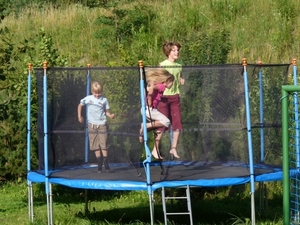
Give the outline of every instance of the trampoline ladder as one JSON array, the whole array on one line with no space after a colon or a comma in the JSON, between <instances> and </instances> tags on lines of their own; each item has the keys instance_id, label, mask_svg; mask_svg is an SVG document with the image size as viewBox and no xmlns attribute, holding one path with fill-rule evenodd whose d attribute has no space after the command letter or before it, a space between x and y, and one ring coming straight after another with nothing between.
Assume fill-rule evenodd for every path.
<instances>
[{"instance_id":1,"label":"trampoline ladder","mask_svg":"<svg viewBox=\"0 0 300 225\"><path fill-rule=\"evenodd\" d=\"M165 187L162 187L162 201L164 216L165 225L169 224L168 223L167 216L174 215L189 215L190 221L190 225L193 225L192 212L190 194L190 187L188 184L187 186L183 186L182 188L186 188L186 196L178 197L166 197L165 194ZM167 212L166 201L170 199L171 200L186 200L187 202L187 212Z\"/></svg>"}]
</instances>

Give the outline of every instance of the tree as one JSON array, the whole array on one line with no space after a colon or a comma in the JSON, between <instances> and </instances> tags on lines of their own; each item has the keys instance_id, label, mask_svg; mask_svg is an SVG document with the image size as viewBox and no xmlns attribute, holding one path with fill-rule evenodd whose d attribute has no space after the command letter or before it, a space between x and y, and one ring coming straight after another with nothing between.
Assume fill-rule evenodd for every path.
<instances>
[{"instance_id":1,"label":"tree","mask_svg":"<svg viewBox=\"0 0 300 225\"><path fill-rule=\"evenodd\" d=\"M5 178L14 178L24 176L26 172L26 155L27 115L27 94L26 90L27 84L27 71L25 65L30 62L35 66L42 66L42 61L48 61L50 66L63 66L67 65L67 58L59 55L58 50L53 47L52 38L41 28L38 36L31 39L19 41L21 43L14 43L10 42L12 35L9 30L6 28L0 30L0 60L1 64L0 69L0 133L1 138L0 147L0 177ZM36 88L33 84L31 101L32 113L31 118L32 124L36 124L37 116L37 107L38 101ZM31 129L33 134L32 143L32 151L31 158L33 166L37 165L37 143L36 128L34 125ZM34 75L32 81L34 84Z\"/></svg>"}]
</instances>

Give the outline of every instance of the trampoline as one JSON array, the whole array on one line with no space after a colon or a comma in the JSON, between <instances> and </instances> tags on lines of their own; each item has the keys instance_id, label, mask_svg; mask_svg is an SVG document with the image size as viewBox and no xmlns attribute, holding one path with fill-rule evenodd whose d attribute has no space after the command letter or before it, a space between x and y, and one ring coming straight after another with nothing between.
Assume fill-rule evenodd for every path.
<instances>
[{"instance_id":1,"label":"trampoline","mask_svg":"<svg viewBox=\"0 0 300 225\"><path fill-rule=\"evenodd\" d=\"M141 123L146 121L145 113L140 109L145 107L144 94L144 84L145 68L141 63L136 67L124 67L116 68L96 67L76 68L47 68L46 62L43 68L29 69L28 82L28 143L27 152L28 170L29 216L33 221L33 208L32 183L46 183L48 224L52 224L52 207L51 184L57 184L75 188L111 190L136 190L147 191L149 195L151 225L154 221L152 192L165 187L173 188L186 186L195 187L213 187L239 185L247 183L251 183L251 202L252 220L256 221L254 201L255 182L275 181L282 180L281 157L281 85L287 83L290 64L270 65L248 65L245 60L243 65L216 65L182 66L185 83L181 88L181 103L183 127L177 149L180 159L172 160L169 154L172 131L167 131L163 136L160 148L164 160L154 160L151 155L155 133L150 132L144 136L145 142L141 144L138 139ZM80 124L77 120L77 106L80 100L90 93L90 83L94 80L101 81L104 86L104 94L109 100L112 112L117 116L114 120L108 120L109 130L109 158L110 172L97 174L96 158L89 149L87 128L86 124ZM39 164L38 168L31 168L30 159L32 133L38 131L38 142ZM31 93L36 88L38 95L38 115L37 124L32 124L30 119L32 106Z\"/></svg>"},{"instance_id":2,"label":"trampoline","mask_svg":"<svg viewBox=\"0 0 300 225\"><path fill-rule=\"evenodd\" d=\"M181 161L177 163L170 162L164 163L151 163L150 168L150 173L152 182L151 186L153 191L162 187L177 187L189 185L203 187L214 187L238 185L250 182L249 169L249 165L247 164L232 162L221 164L203 164L196 162L190 162L186 163ZM50 182L54 184L61 184L69 187L89 189L118 190L147 190L146 174L142 168L139 172L129 166L127 168L122 165L115 164L110 164L112 170L108 173L102 173L100 176L97 170L97 164L77 167L65 168L60 170L50 171ZM261 165L255 165L255 181L259 182L264 181L274 181L282 179L282 171L280 167ZM28 179L33 182L45 182L45 177L42 171L38 172L28 172Z\"/></svg>"}]
</instances>

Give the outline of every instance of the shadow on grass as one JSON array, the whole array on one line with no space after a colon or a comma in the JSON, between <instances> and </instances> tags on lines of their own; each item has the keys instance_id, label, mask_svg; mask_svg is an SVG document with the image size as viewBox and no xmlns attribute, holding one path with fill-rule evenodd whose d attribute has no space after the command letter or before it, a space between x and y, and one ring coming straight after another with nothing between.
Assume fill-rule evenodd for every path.
<instances>
[{"instance_id":1,"label":"shadow on grass","mask_svg":"<svg viewBox=\"0 0 300 225\"><path fill-rule=\"evenodd\" d=\"M227 224L235 224L236 220L243 221L249 221L251 217L251 205L250 198L238 199L229 198L225 199L207 199L197 200L192 198L192 204L193 224ZM130 224L136 221L142 221L145 223L150 223L150 209L149 204L142 204L135 207L129 208L115 208L101 211L96 208L89 209L86 213L81 211L75 214L77 217L84 218L88 218L91 222L104 221L108 221L114 224ZM273 199L268 202L269 208L259 212L258 206L256 212L256 220L260 222L268 222L271 224L275 224L276 220L280 220L282 217L282 208L278 205L279 199ZM166 207L168 212L187 212L187 206L186 202L179 201L177 202L167 202ZM160 204L154 204L154 222L158 224L164 224L164 219L163 208L160 201ZM173 224L189 224L189 215L172 215L167 218ZM249 224L245 222L244 224Z\"/></svg>"},{"instance_id":2,"label":"shadow on grass","mask_svg":"<svg viewBox=\"0 0 300 225\"><path fill-rule=\"evenodd\" d=\"M149 205L139 205L139 206L132 208L117 208L106 210L98 211L98 209L94 207L91 211L85 212L80 211L74 216L81 218L86 218L94 224L94 223L102 221L109 221L110 224L130 224L133 222L137 222L150 223L151 220L150 215L150 210ZM154 210L155 218L155 223L163 223L164 220L161 208L156 207L158 208Z\"/></svg>"},{"instance_id":3,"label":"shadow on grass","mask_svg":"<svg viewBox=\"0 0 300 225\"><path fill-rule=\"evenodd\" d=\"M104 221L114 224L132 224L133 222L150 223L150 210L147 193L140 196L141 192L119 191L87 190L88 192L82 189L75 189L62 186L58 186L53 189L53 198L55 203L66 205L75 204L80 206L81 211L75 211L74 217L88 219L93 224L97 224ZM191 199L193 219L194 224L233 224L238 220L249 220L251 217L251 200L249 192L245 189L245 185L240 186L216 188L199 188L191 189ZM260 197L257 192L255 196L256 210L256 220L260 222L268 222L271 224L282 218L282 195L276 195L271 199L269 199L261 208L260 203ZM159 191L154 192L154 222L157 224L164 224L164 217L161 197ZM186 201L180 200L168 200L167 205L167 212L187 212L187 205ZM172 215L167 218L173 224L189 224L189 215ZM185 196L185 189L173 189L166 190L166 196ZM46 200L43 189L41 189L41 194L37 194L38 199L34 200L36 204L41 205L46 204ZM84 212L85 196L86 192L88 195L88 209ZM135 201L137 204L130 204Z\"/></svg>"}]
</instances>

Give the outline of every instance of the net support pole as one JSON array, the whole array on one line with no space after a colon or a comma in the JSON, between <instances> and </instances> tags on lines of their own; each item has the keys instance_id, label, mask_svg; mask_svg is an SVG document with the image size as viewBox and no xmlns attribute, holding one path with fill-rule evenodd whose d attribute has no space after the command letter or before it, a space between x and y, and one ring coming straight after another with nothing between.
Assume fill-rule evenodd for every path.
<instances>
[{"instance_id":1,"label":"net support pole","mask_svg":"<svg viewBox=\"0 0 300 225\"><path fill-rule=\"evenodd\" d=\"M48 116L47 112L48 106L47 108L48 99L47 88L48 90L47 79L47 62L44 62L43 65L44 74L43 77L43 111L44 137L44 160L45 180L45 189L47 201L47 211L48 225L52 225L53 224L52 213L52 198L49 196L51 195L50 190L51 190L50 185L49 179L48 154Z\"/></svg>"},{"instance_id":2,"label":"net support pole","mask_svg":"<svg viewBox=\"0 0 300 225\"><path fill-rule=\"evenodd\" d=\"M31 122L31 92L32 86L31 88L32 80L31 74L32 70L32 64L30 63L28 63L28 68L27 93L27 173L29 173L31 169ZM29 221L33 222L33 214L34 216L33 207L33 190L32 183L31 181L27 179L28 193L28 211Z\"/></svg>"},{"instance_id":3,"label":"net support pole","mask_svg":"<svg viewBox=\"0 0 300 225\"><path fill-rule=\"evenodd\" d=\"M152 184L150 170L151 157L152 157L151 153L147 144L148 137L147 136L146 115L145 91L145 87L144 82L145 82L144 77L144 72L143 61L139 61L138 63L139 67L140 81L140 93L142 109L141 111L142 113L143 133L143 136L144 146L146 154L146 158L143 162L146 172L147 183L147 187L149 199L150 213L151 225L155 224L154 223L154 210L153 197Z\"/></svg>"},{"instance_id":4,"label":"net support pole","mask_svg":"<svg viewBox=\"0 0 300 225\"><path fill-rule=\"evenodd\" d=\"M251 124L250 107L249 94L248 87L248 83L247 64L247 59L243 57L242 64L244 68L243 77L244 75L245 95L246 115L247 127L248 147L249 160L250 172L250 178L251 192L250 190L251 198L251 221L252 225L255 225L256 221L255 214L255 200L254 196L255 190L254 168L253 163L253 157L252 138Z\"/></svg>"},{"instance_id":5,"label":"net support pole","mask_svg":"<svg viewBox=\"0 0 300 225\"><path fill-rule=\"evenodd\" d=\"M86 108L86 112L85 129L85 163L88 163L89 142L88 133L88 116L87 118L88 112L88 105ZM87 64L87 69L86 86L86 95L87 97L90 93L90 85L91 81L90 70L91 64ZM85 189L85 209L84 211L86 216L88 213L88 189Z\"/></svg>"},{"instance_id":6,"label":"net support pole","mask_svg":"<svg viewBox=\"0 0 300 225\"><path fill-rule=\"evenodd\" d=\"M264 100L263 95L264 91L263 84L263 74L261 66L262 65L262 61L258 61L259 69L258 77L259 81L259 112L260 134L260 162L263 163L264 163L265 148L264 142L265 144L264 135ZM265 205L265 201L266 190L265 186L263 182L259 182L259 188L260 192L259 193L260 207L260 211L262 211L264 209Z\"/></svg>"},{"instance_id":7,"label":"net support pole","mask_svg":"<svg viewBox=\"0 0 300 225\"><path fill-rule=\"evenodd\" d=\"M263 126L264 122L264 107L263 100L264 102L263 95L263 76L261 66L260 66L259 71L259 88L260 104L259 102L260 108L260 126L261 124L260 131L260 144L261 142L260 161L262 163L264 163L264 130ZM258 64L261 65L263 63L260 61L259 60Z\"/></svg>"},{"instance_id":8,"label":"net support pole","mask_svg":"<svg viewBox=\"0 0 300 225\"><path fill-rule=\"evenodd\" d=\"M88 161L89 142L88 135L88 118L87 114L88 110L88 105L86 108L86 113L85 130L85 163L89 162ZM92 65L88 64L87 65L87 70L86 87L86 95L87 97L90 93L90 79L91 81L90 74L90 66Z\"/></svg>"}]
</instances>

